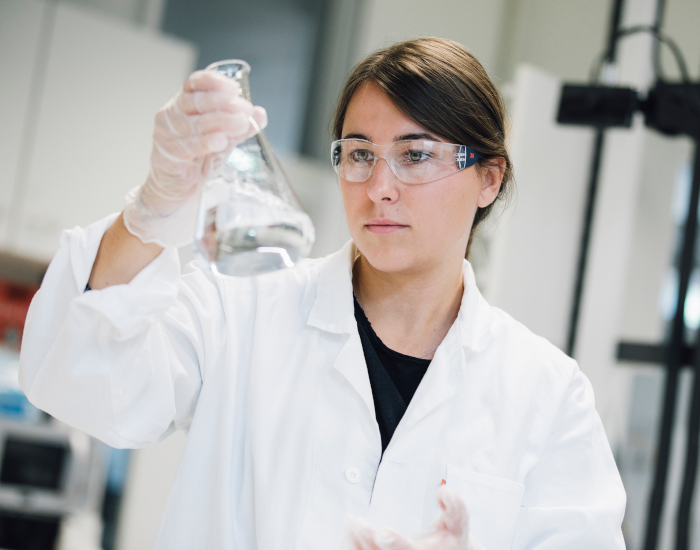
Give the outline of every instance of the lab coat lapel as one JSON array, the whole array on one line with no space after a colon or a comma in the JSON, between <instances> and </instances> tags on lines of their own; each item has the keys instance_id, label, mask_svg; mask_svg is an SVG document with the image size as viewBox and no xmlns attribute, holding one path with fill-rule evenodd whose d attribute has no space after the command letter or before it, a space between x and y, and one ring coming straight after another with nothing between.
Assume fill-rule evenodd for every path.
<instances>
[{"instance_id":1,"label":"lab coat lapel","mask_svg":"<svg viewBox=\"0 0 700 550\"><path fill-rule=\"evenodd\" d=\"M335 360L333 366L349 383L362 398L374 419L375 413L372 391L354 313L352 278L352 266L357 253L353 242L349 241L341 250L323 260L320 267L315 299L306 324L331 333L349 335Z\"/></svg>"},{"instance_id":2,"label":"lab coat lapel","mask_svg":"<svg viewBox=\"0 0 700 550\"><path fill-rule=\"evenodd\" d=\"M334 363L333 368L343 375L364 401L373 418L375 418L375 411L371 385L368 374L361 341L356 331L355 334L351 334L349 338L341 350Z\"/></svg>"},{"instance_id":3,"label":"lab coat lapel","mask_svg":"<svg viewBox=\"0 0 700 550\"><path fill-rule=\"evenodd\" d=\"M466 378L467 368L465 352L480 352L492 341L491 324L491 309L478 290L471 265L465 260L463 265L464 291L457 319L440 345L429 367L392 439L398 438L437 407L457 394Z\"/></svg>"},{"instance_id":4,"label":"lab coat lapel","mask_svg":"<svg viewBox=\"0 0 700 550\"><path fill-rule=\"evenodd\" d=\"M357 333L354 311L352 279L352 267L356 253L356 249L352 241L348 241L339 251L323 259L319 264L319 271L316 289L316 296L307 320L307 325L315 327L331 333L342 334Z\"/></svg>"},{"instance_id":5,"label":"lab coat lapel","mask_svg":"<svg viewBox=\"0 0 700 550\"><path fill-rule=\"evenodd\" d=\"M453 326L437 351L425 375L412 399L406 412L395 432L392 441L399 438L414 425L440 405L457 394L464 381L466 367L464 357L464 353L460 344L458 330Z\"/></svg>"}]
</instances>

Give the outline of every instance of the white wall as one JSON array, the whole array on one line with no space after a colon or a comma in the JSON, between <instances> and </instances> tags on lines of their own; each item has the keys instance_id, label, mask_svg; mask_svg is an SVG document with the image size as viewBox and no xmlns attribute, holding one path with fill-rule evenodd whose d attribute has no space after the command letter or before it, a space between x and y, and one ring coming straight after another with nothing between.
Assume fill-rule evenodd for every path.
<instances>
[{"instance_id":1,"label":"white wall","mask_svg":"<svg viewBox=\"0 0 700 550\"><path fill-rule=\"evenodd\" d=\"M425 36L435 36L454 40L466 46L481 62L490 74L494 71L501 37L499 33L504 5L504 0L491 0L487 2L476 0L431 0L428 6L424 0L367 0L364 10L362 30L359 39L358 56L363 57L372 51L396 41Z\"/></svg>"},{"instance_id":2,"label":"white wall","mask_svg":"<svg viewBox=\"0 0 700 550\"><path fill-rule=\"evenodd\" d=\"M482 290L490 303L505 310L535 333L548 339L561 349L565 349L579 242L582 212L592 140L592 129L557 125L555 118L562 82L550 74L529 65L520 65L516 71L511 100L512 126L510 148L516 176L515 191L506 212L497 212L480 233L476 246L482 246L485 240L490 241L490 255L479 262Z\"/></svg>"},{"instance_id":3,"label":"white wall","mask_svg":"<svg viewBox=\"0 0 700 550\"><path fill-rule=\"evenodd\" d=\"M7 238L8 230L7 226L17 179L23 177L22 171L27 169L27 158L21 154L32 141L32 127L27 123L30 119L30 102L35 101L37 97L33 92L32 84L36 77L40 37L46 4L37 0L0 0L0 63L4 82L0 89L0 243Z\"/></svg>"},{"instance_id":4,"label":"white wall","mask_svg":"<svg viewBox=\"0 0 700 550\"><path fill-rule=\"evenodd\" d=\"M0 246L6 250L47 262L57 250L61 230L78 225L85 225L107 214L121 209L126 191L142 182L147 174L154 114L179 88L193 66L195 51L189 44L170 39L66 2L24 2L20 0L4 0L0 7L6 12L0 18L12 28L16 20L24 36L12 49L21 48L20 65L13 55L0 57L0 69L6 80L18 82L18 89L2 86L2 105L6 105L9 124L0 126L0 140L11 145L0 153L0 207L11 187L7 230L0 237ZM29 79L27 67L34 73Z\"/></svg>"},{"instance_id":5,"label":"white wall","mask_svg":"<svg viewBox=\"0 0 700 550\"><path fill-rule=\"evenodd\" d=\"M689 68L694 79L698 79L700 68L700 32L698 32L698 25L700 21L700 3L696 0L672 0L666 2L666 10L664 22L664 31L675 40L683 52ZM667 49L663 49L663 63L667 75L677 77L678 72L672 57Z\"/></svg>"},{"instance_id":6,"label":"white wall","mask_svg":"<svg viewBox=\"0 0 700 550\"><path fill-rule=\"evenodd\" d=\"M510 79L519 64L526 63L535 65L560 78L567 80L585 80L588 75L588 69L595 57L604 47L612 5L610 0L565 1L559 0L505 0L503 30L499 37L501 46L499 58L498 72L502 79Z\"/></svg>"},{"instance_id":7,"label":"white wall","mask_svg":"<svg viewBox=\"0 0 700 550\"><path fill-rule=\"evenodd\" d=\"M91 8L114 18L118 18L133 24L146 26L152 29L157 30L160 26L160 22L165 4L167 0L68 0L78 6Z\"/></svg>"}]
</instances>

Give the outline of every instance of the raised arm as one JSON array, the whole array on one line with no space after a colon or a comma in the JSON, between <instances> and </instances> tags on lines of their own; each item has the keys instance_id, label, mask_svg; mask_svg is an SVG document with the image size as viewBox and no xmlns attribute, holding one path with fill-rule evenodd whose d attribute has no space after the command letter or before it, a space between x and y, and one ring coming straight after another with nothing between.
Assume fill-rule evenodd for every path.
<instances>
[{"instance_id":1,"label":"raised arm","mask_svg":"<svg viewBox=\"0 0 700 550\"><path fill-rule=\"evenodd\" d=\"M144 244L140 239L129 232L124 225L123 215L121 213L105 233L100 243L89 279L89 285L91 289L98 290L114 285L127 284L144 268L149 264L163 251L163 247L153 243Z\"/></svg>"},{"instance_id":2,"label":"raised arm","mask_svg":"<svg viewBox=\"0 0 700 550\"><path fill-rule=\"evenodd\" d=\"M207 367L218 356L225 341L225 318L218 282L198 269L181 276L176 247L192 240L199 194L213 159L253 133L252 117L260 128L266 124L265 112L240 97L237 83L207 70L192 74L181 90L156 116L151 165L146 182L128 193L124 211L82 229L67 230L27 315L20 359L20 384L32 403L53 416L116 447L138 447L155 443L176 429L188 429ZM93 290L85 293L87 282Z\"/></svg>"}]
</instances>

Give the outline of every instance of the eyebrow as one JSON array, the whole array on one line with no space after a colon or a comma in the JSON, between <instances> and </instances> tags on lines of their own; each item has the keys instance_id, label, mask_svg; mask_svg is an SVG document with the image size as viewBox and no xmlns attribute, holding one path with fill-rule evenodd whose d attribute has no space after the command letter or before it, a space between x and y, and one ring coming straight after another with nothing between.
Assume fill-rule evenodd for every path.
<instances>
[{"instance_id":1,"label":"eyebrow","mask_svg":"<svg viewBox=\"0 0 700 550\"><path fill-rule=\"evenodd\" d=\"M438 142L441 141L433 135L426 133L410 133L398 136L394 138L394 142L400 141L413 140L426 140ZM351 133L346 135L341 139L359 139L368 141L372 140L365 135L360 133Z\"/></svg>"},{"instance_id":2,"label":"eyebrow","mask_svg":"<svg viewBox=\"0 0 700 550\"><path fill-rule=\"evenodd\" d=\"M433 135L426 133L411 133L395 137L394 141L417 140L426 140L438 142L441 141Z\"/></svg>"},{"instance_id":3,"label":"eyebrow","mask_svg":"<svg viewBox=\"0 0 700 550\"><path fill-rule=\"evenodd\" d=\"M362 140L371 141L368 137L363 134L357 133L352 133L346 135L341 138L344 139L358 139Z\"/></svg>"}]
</instances>

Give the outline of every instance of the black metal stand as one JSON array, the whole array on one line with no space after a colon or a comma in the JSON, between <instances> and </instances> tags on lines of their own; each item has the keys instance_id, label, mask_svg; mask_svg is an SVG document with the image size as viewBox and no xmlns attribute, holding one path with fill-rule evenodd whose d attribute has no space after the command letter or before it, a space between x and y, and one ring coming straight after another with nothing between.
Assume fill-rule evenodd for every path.
<instances>
[{"instance_id":1,"label":"black metal stand","mask_svg":"<svg viewBox=\"0 0 700 550\"><path fill-rule=\"evenodd\" d=\"M584 214L584 218L581 233L573 298L568 328L567 343L565 352L570 356L574 355L583 290L584 281L588 259L589 245L598 188L601 162L605 139L605 131L597 128L594 142Z\"/></svg>"},{"instance_id":2,"label":"black metal stand","mask_svg":"<svg viewBox=\"0 0 700 550\"><path fill-rule=\"evenodd\" d=\"M688 550L689 525L700 447L700 335L694 350L685 345L684 307L691 274L694 266L700 196L700 124L696 124L700 109L700 89L695 90L684 73L686 87L669 90L661 86L651 91L645 107L641 109L645 114L647 125L667 134L688 134L696 139L696 147L694 173L679 261L679 279L676 309L671 327L670 341L663 347L621 342L618 349L618 359L663 363L666 371L663 406L652 491L649 504L644 550L656 550L657 546L666 489L677 398L679 370L687 364L695 367L693 394L688 426L688 440L683 484L677 521L676 550ZM589 250L589 246L605 138L605 128L597 127L592 157L588 187L568 332L566 353L574 355ZM605 57L605 61L614 63L624 0L614 1ZM656 20L652 30L660 31L666 0L657 0ZM659 44L655 42L653 58L657 77L661 76Z\"/></svg>"},{"instance_id":3,"label":"black metal stand","mask_svg":"<svg viewBox=\"0 0 700 550\"><path fill-rule=\"evenodd\" d=\"M684 309L690 278L695 262L695 248L697 239L698 211L700 200L700 146L696 146L693 181L688 206L679 261L679 280L675 312L672 323L669 344L659 346L621 342L618 347L618 359L637 362L664 363L666 374L661 422L660 426L652 491L649 504L644 550L656 550L657 546L666 490L677 397L679 371L685 366L694 366L696 371L688 431L688 441L684 479L677 522L676 550L687 550L691 507L697 470L698 452L698 434L700 426L700 378L697 374L700 367L700 338L694 349L687 346L684 340L685 332Z\"/></svg>"}]
</instances>

